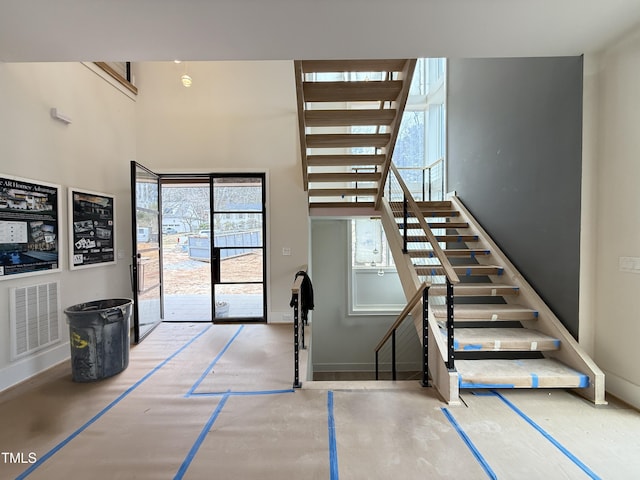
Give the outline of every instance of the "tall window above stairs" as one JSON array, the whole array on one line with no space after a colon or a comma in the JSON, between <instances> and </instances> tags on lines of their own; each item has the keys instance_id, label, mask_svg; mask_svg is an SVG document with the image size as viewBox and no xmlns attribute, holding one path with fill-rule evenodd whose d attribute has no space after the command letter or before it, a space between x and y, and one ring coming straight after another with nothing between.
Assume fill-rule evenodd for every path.
<instances>
[{"instance_id":1,"label":"tall window above stairs","mask_svg":"<svg viewBox=\"0 0 640 480\"><path fill-rule=\"evenodd\" d=\"M416 200L441 200L444 196L444 187L445 131L445 83L446 63L444 58L417 59L418 60L394 152L393 161L400 170L404 180L410 188Z\"/></svg>"}]
</instances>

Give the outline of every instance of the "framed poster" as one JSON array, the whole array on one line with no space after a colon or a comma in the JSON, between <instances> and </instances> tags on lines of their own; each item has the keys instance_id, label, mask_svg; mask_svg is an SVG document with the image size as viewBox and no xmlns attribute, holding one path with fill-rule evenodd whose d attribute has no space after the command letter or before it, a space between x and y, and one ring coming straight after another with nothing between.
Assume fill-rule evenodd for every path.
<instances>
[{"instance_id":1,"label":"framed poster","mask_svg":"<svg viewBox=\"0 0 640 480\"><path fill-rule=\"evenodd\" d=\"M69 187L68 192L69 217L70 221L69 241L70 255L70 268L75 269L112 264L116 264L115 249L115 197L106 194L81 190Z\"/></svg>"},{"instance_id":2,"label":"framed poster","mask_svg":"<svg viewBox=\"0 0 640 480\"><path fill-rule=\"evenodd\" d=\"M0 279L14 278L17 276L50 273L60 271L59 239L60 201L60 186L22 178L0 175Z\"/></svg>"}]
</instances>

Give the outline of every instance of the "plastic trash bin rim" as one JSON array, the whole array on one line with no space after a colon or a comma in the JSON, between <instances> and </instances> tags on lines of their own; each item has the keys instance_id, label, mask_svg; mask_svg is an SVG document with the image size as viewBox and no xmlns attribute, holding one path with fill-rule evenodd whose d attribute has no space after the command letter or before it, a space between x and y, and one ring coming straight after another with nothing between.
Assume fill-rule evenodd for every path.
<instances>
[{"instance_id":1,"label":"plastic trash bin rim","mask_svg":"<svg viewBox=\"0 0 640 480\"><path fill-rule=\"evenodd\" d=\"M119 309L127 308L133 303L132 299L119 298L117 299L106 299L81 303L71 306L64 310L65 313L70 313L74 315L83 314L93 314L118 308Z\"/></svg>"}]
</instances>

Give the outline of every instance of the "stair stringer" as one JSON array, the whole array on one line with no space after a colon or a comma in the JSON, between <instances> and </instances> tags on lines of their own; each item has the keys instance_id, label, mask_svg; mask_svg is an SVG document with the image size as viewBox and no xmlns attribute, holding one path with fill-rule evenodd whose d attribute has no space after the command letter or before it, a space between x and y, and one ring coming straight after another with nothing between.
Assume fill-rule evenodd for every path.
<instances>
[{"instance_id":1,"label":"stair stringer","mask_svg":"<svg viewBox=\"0 0 640 480\"><path fill-rule=\"evenodd\" d=\"M459 392L459 374L455 371L449 371L446 365L447 346L441 335L437 322L429 308L428 329L428 364L432 383L445 402L451 405L460 405ZM395 262L399 278L407 301L413 296L422 283L417 274L411 258L408 254L403 253L403 241L387 199L383 197L380 204L381 220L390 249ZM418 336L422 343L422 305L419 303L411 313Z\"/></svg>"},{"instance_id":2,"label":"stair stringer","mask_svg":"<svg viewBox=\"0 0 640 480\"><path fill-rule=\"evenodd\" d=\"M604 373L583 349L567 329L496 244L466 208L458 197L453 195L449 199L460 214L459 219L468 223L471 231L478 236L478 246L490 250L491 254L485 258L476 258L481 263L492 263L501 265L505 270L500 278L519 287L519 294L517 299L504 297L507 303L516 303L534 309L538 312L538 318L534 321L522 321L523 326L533 329L554 337L561 341L561 349L544 353L545 357L554 358L570 367L583 373L589 377L589 386L585 388L575 389L576 393L588 399L597 405L605 405L605 382Z\"/></svg>"}]
</instances>

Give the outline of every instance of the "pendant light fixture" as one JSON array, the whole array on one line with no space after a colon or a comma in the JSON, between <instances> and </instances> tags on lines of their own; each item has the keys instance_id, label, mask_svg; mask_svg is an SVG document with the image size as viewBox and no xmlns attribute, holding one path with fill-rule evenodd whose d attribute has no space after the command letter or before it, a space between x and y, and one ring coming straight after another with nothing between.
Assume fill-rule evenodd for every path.
<instances>
[{"instance_id":1,"label":"pendant light fixture","mask_svg":"<svg viewBox=\"0 0 640 480\"><path fill-rule=\"evenodd\" d=\"M185 61L184 68L184 72L182 76L180 77L182 82L183 86L187 88L191 87L191 86L193 82L192 78L187 72L187 64ZM180 64L181 62L180 60L176 60L174 61L176 64Z\"/></svg>"}]
</instances>

